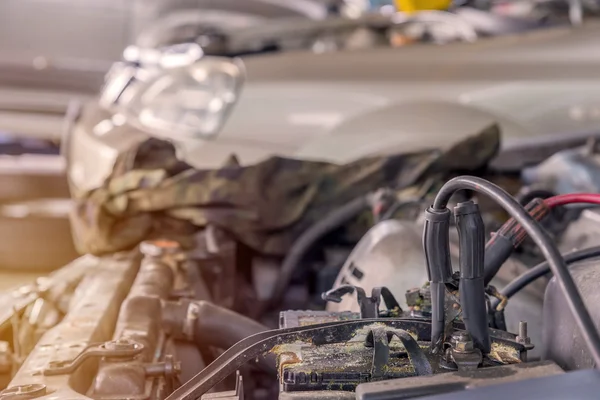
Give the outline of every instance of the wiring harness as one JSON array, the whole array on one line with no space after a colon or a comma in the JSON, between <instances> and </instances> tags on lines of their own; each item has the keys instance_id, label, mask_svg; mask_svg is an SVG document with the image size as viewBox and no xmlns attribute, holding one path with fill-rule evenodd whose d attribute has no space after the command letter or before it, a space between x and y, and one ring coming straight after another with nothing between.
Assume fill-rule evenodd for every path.
<instances>
[{"instance_id":1,"label":"wiring harness","mask_svg":"<svg viewBox=\"0 0 600 400\"><path fill-rule=\"evenodd\" d=\"M582 202L600 204L600 196L592 194L577 194L556 196L543 200L535 199L525 208L517 200L504 190L485 179L468 176L461 176L448 181L439 191L432 206L427 210L425 230L423 239L430 279L432 299L432 347L435 352L444 340L444 287L452 283L452 269L450 263L448 232L450 214L447 205L453 194L460 190L469 190L485 195L493 200L512 217L485 247L485 261L480 269L472 267L480 262L481 258L476 248L469 248L470 244L461 242L460 258L466 257L470 259L470 271L477 271L468 278L477 280L481 277L487 285L514 248L528 235L540 249L547 262L548 268L554 275L565 296L569 308L574 317L597 368L600 368L600 336L573 279L569 273L566 262L551 238L538 221L544 217L550 209L557 206ZM480 329L467 326L467 330L475 337ZM481 319L478 312L476 316L471 309L466 317ZM463 264L461 260L461 286L463 286ZM478 292L484 290L482 286L478 285Z\"/></svg>"}]
</instances>

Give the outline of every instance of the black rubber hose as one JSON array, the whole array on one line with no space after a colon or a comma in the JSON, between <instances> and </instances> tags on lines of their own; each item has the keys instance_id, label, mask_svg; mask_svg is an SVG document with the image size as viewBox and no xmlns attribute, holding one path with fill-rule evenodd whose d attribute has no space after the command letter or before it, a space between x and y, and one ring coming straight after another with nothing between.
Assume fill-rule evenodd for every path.
<instances>
[{"instance_id":1,"label":"black rubber hose","mask_svg":"<svg viewBox=\"0 0 600 400\"><path fill-rule=\"evenodd\" d=\"M315 243L329 233L342 226L370 207L373 194L370 193L353 200L341 206L313 225L304 232L294 243L284 259L278 278L276 282L270 302L271 308L277 307L282 299L294 273L307 253Z\"/></svg>"},{"instance_id":2,"label":"black rubber hose","mask_svg":"<svg viewBox=\"0 0 600 400\"><path fill-rule=\"evenodd\" d=\"M528 271L522 274L516 278L500 291L500 293L509 299L529 284L541 277L551 272L548 262L543 262L532 268ZM587 259L595 257L600 257L600 246L599 246L589 248L564 254L563 257L566 264L570 264Z\"/></svg>"},{"instance_id":3,"label":"black rubber hose","mask_svg":"<svg viewBox=\"0 0 600 400\"><path fill-rule=\"evenodd\" d=\"M194 340L200 348L210 346L227 349L244 339L255 334L269 330L269 328L253 320L235 312L206 301L196 301L196 314L194 330ZM273 355L259 358L258 362L262 369L272 372L276 371L275 359Z\"/></svg>"},{"instance_id":4,"label":"black rubber hose","mask_svg":"<svg viewBox=\"0 0 600 400\"><path fill-rule=\"evenodd\" d=\"M487 195L507 211L525 230L540 249L545 257L565 296L569 307L594 360L596 368L600 368L600 336L577 288L559 251L548 234L534 218L509 194L499 187L484 179L468 176L461 176L448 181L440 190L435 199L433 207L438 210L444 210L455 191L467 189Z\"/></svg>"}]
</instances>

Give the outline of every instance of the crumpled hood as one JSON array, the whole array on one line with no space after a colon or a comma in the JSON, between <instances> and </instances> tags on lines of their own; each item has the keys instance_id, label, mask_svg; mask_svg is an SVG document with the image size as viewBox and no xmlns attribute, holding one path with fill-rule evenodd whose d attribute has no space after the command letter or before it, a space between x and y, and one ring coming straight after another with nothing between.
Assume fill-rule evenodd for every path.
<instances>
[{"instance_id":1,"label":"crumpled hood","mask_svg":"<svg viewBox=\"0 0 600 400\"><path fill-rule=\"evenodd\" d=\"M502 133L502 144L508 144L530 136L587 131L597 128L600 118L600 43L597 39L600 25L593 23L576 30L555 29L530 33L514 37L501 37L468 44L457 44L442 46L411 46L401 49L377 49L320 54L295 52L244 58L248 77L240 99L224 128L214 140L183 140L177 142L178 150L187 162L198 168L217 168L233 153L243 165L254 164L274 155L345 163L363 157L387 152L410 151L433 146L444 147L493 122L498 122ZM92 134L92 126L75 128L71 146L71 177L74 183L86 187L98 186L108 174L119 152L125 150L134 137L148 137L142 133L120 129L101 135Z\"/></svg>"}]
</instances>

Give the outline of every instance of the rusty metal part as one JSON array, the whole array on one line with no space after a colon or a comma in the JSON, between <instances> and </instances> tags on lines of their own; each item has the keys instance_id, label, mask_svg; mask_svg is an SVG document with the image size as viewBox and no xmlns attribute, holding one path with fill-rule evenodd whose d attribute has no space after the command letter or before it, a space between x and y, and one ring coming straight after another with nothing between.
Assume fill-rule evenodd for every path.
<instances>
[{"instance_id":1,"label":"rusty metal part","mask_svg":"<svg viewBox=\"0 0 600 400\"><path fill-rule=\"evenodd\" d=\"M196 399L209 391L216 384L224 379L241 366L270 350L277 355L290 352L284 346L305 343L309 352L312 346L322 356L322 360L353 368L351 361L358 358L352 358L347 362L339 357L348 353L340 352L338 345L347 346L358 340L360 332L371 326L386 326L391 328L409 330L417 341L427 341L430 337L431 323L427 320L408 318L381 318L368 320L362 319L351 321L325 323L318 326L311 326L276 330L259 333L242 340L224 352L211 364L191 380L185 383L169 396L166 400L187 400ZM493 340L492 348L497 345L512 349L517 353L523 350L523 346L514 341L515 335L505 332L491 329L490 334ZM297 358L304 363L311 363L303 354ZM486 363L491 360L484 360L485 366L497 365L495 361ZM295 365L296 371L301 372L301 365ZM360 349L365 349L363 343L359 342ZM361 375L353 375L354 378L360 379ZM329 386L328 389L338 389ZM422 344L427 347L427 342ZM331 354L336 354L332 359Z\"/></svg>"},{"instance_id":2,"label":"rusty metal part","mask_svg":"<svg viewBox=\"0 0 600 400\"><path fill-rule=\"evenodd\" d=\"M10 374L12 371L14 363L14 358L10 347L10 343L5 341L0 341L0 375L6 374Z\"/></svg>"},{"instance_id":3,"label":"rusty metal part","mask_svg":"<svg viewBox=\"0 0 600 400\"><path fill-rule=\"evenodd\" d=\"M78 287L69 310L61 322L42 336L40 340L14 377L9 387L38 384L45 385L49 394L40 398L80 400L87 399L83 394L92 381L94 370L94 360L91 359L69 374L49 376L42 373L54 362L74 359L91 343L111 341L112 329L116 322L119 307L129 291L139 267L139 261L133 253L100 258L92 258L96 262L86 264L87 274Z\"/></svg>"},{"instance_id":4,"label":"rusty metal part","mask_svg":"<svg viewBox=\"0 0 600 400\"><path fill-rule=\"evenodd\" d=\"M495 286L489 285L485 288L486 294L487 294L495 298L499 301L496 307L495 311L499 312L504 310L508 302L508 298L498 291Z\"/></svg>"},{"instance_id":5,"label":"rusty metal part","mask_svg":"<svg viewBox=\"0 0 600 400\"><path fill-rule=\"evenodd\" d=\"M146 372L143 363L133 361L125 362L110 362L104 359L100 366L99 374L95 378L94 383L87 395L91 398L96 399L121 399L125 398L132 399L150 399L152 389L147 385Z\"/></svg>"},{"instance_id":6,"label":"rusty metal part","mask_svg":"<svg viewBox=\"0 0 600 400\"><path fill-rule=\"evenodd\" d=\"M461 353L472 352L474 349L474 344L467 332L458 332L451 336L450 342L453 348L457 352L463 352Z\"/></svg>"},{"instance_id":7,"label":"rusty metal part","mask_svg":"<svg viewBox=\"0 0 600 400\"><path fill-rule=\"evenodd\" d=\"M483 357L481 351L475 347L474 343L471 337L467 332L461 331L453 334L450 339L451 349L450 353L451 359L457 367L459 371L469 371L476 370L483 361Z\"/></svg>"},{"instance_id":8,"label":"rusty metal part","mask_svg":"<svg viewBox=\"0 0 600 400\"><path fill-rule=\"evenodd\" d=\"M358 386L356 392L356 399L367 399L369 394L375 398L411 398L419 394L423 396L433 394L430 388L437 388L441 390L437 393L466 388L472 388L518 381L562 374L564 371L554 363L550 361L516 364L478 369L474 371L459 371L423 377L409 377L381 382L367 383ZM442 387L448 387L444 391Z\"/></svg>"},{"instance_id":9,"label":"rusty metal part","mask_svg":"<svg viewBox=\"0 0 600 400\"><path fill-rule=\"evenodd\" d=\"M144 368L147 378L164 378L164 390L168 393L173 392L178 382L178 378L181 371L181 363L174 361L173 355L166 355L163 362L145 365Z\"/></svg>"},{"instance_id":10,"label":"rusty metal part","mask_svg":"<svg viewBox=\"0 0 600 400\"><path fill-rule=\"evenodd\" d=\"M146 376L151 377L163 376L168 377L176 377L181 370L181 364L174 361L172 355L167 355L164 362L154 363L156 364L148 364L144 366Z\"/></svg>"},{"instance_id":11,"label":"rusty metal part","mask_svg":"<svg viewBox=\"0 0 600 400\"><path fill-rule=\"evenodd\" d=\"M18 345L20 353L24 354L28 354L46 331L56 325L62 319L63 315L59 305L48 299L40 297L26 308L21 319L18 324L18 328L15 332L15 340L19 342ZM63 297L70 298L71 293L66 292Z\"/></svg>"},{"instance_id":12,"label":"rusty metal part","mask_svg":"<svg viewBox=\"0 0 600 400\"><path fill-rule=\"evenodd\" d=\"M47 368L43 370L43 374L47 376L70 374L74 373L85 361L91 358L98 358L105 357L130 359L142 353L144 347L141 344L129 341L121 340L99 344L95 344L87 347L76 357L72 360L62 361L50 361Z\"/></svg>"},{"instance_id":13,"label":"rusty metal part","mask_svg":"<svg viewBox=\"0 0 600 400\"><path fill-rule=\"evenodd\" d=\"M180 362L182 367L179 379L184 382L190 379L204 368L206 365L199 348L193 342L193 326L195 323L195 312L192 312L185 320L190 322L184 330L186 337L185 339L174 340L173 344L175 357ZM186 290L190 293L189 297L195 300L204 301L211 301L211 294L202 276L198 262L190 259L186 259L181 262L180 266L184 276ZM172 293L171 298L174 298Z\"/></svg>"},{"instance_id":14,"label":"rusty metal part","mask_svg":"<svg viewBox=\"0 0 600 400\"><path fill-rule=\"evenodd\" d=\"M184 299L189 298L199 300L211 300L210 292L202 276L199 263L190 256L189 252L185 252L179 243L171 240L161 239L159 240L145 241L140 246L141 251L146 255L146 259L169 265L174 273L172 282L170 282L171 290L168 296L169 299ZM194 339L192 333L184 340L174 340L172 352L182 365L181 379L186 380L198 373L205 365L199 349L193 344L188 342ZM195 321L193 310L185 321L189 322L186 331L192 332ZM160 315L160 309L150 314L156 316ZM161 318L152 318L152 322L157 322ZM160 295L161 301L165 300L166 296ZM173 384L170 379L166 379L167 383ZM165 329L161 325L160 330Z\"/></svg>"},{"instance_id":15,"label":"rusty metal part","mask_svg":"<svg viewBox=\"0 0 600 400\"><path fill-rule=\"evenodd\" d=\"M0 303L3 307L0 311L0 331L10 327L13 314L20 314L40 297L51 300L56 304L65 304L60 300L65 293L69 293L80 283L86 273L99 262L97 258L93 256L86 255L75 260L69 264L55 271L47 277L39 278L30 285L27 285L17 288L13 291L7 291L0 294Z\"/></svg>"},{"instance_id":16,"label":"rusty metal part","mask_svg":"<svg viewBox=\"0 0 600 400\"><path fill-rule=\"evenodd\" d=\"M158 398L159 387L168 392L173 390L179 369L172 357L164 354L167 343L161 322L162 301L168 299L174 287L179 256L183 254L178 243L161 239L160 241L145 242L139 247L145 256L141 263L140 269L128 295L121 307L114 334L113 346L119 347L132 341L142 343L144 348L138 357L126 359L113 357L108 355L101 361L94 381L88 394L95 399L150 399Z\"/></svg>"},{"instance_id":17,"label":"rusty metal part","mask_svg":"<svg viewBox=\"0 0 600 400\"><path fill-rule=\"evenodd\" d=\"M142 261L140 269L127 297L121 306L113 337L114 340L129 339L143 344L145 348L142 359L148 363L152 360L159 341L160 333L161 300L167 299L173 287L174 277L174 272L171 266L167 264L150 257L146 257Z\"/></svg>"}]
</instances>

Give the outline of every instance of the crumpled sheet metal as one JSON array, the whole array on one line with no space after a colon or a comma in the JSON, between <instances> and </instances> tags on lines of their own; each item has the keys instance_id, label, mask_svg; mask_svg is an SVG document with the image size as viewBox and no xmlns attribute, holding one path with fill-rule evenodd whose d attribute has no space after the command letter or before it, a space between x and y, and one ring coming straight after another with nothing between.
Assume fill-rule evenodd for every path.
<instances>
[{"instance_id":1,"label":"crumpled sheet metal","mask_svg":"<svg viewBox=\"0 0 600 400\"><path fill-rule=\"evenodd\" d=\"M241 242L262 254L283 255L295 240L306 228L333 209L357 197L382 187L405 188L418 183L431 176L438 176L442 179L461 173L478 170L486 165L499 149L500 135L498 126L494 125L443 151L437 150L362 159L345 165L272 157L258 164L242 167L237 164L234 157L223 168L211 170L198 170L177 159L175 149L171 143L152 138L130 149L118 158L111 174L100 188L74 196L76 205L72 215L73 232L77 248L80 252L100 255L128 249L149 238L168 236L175 239L189 238L200 228L212 223L231 233Z\"/></svg>"}]
</instances>

